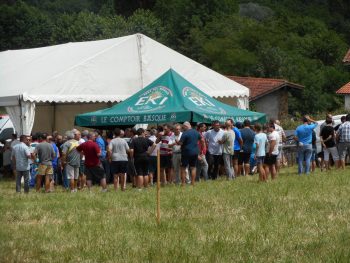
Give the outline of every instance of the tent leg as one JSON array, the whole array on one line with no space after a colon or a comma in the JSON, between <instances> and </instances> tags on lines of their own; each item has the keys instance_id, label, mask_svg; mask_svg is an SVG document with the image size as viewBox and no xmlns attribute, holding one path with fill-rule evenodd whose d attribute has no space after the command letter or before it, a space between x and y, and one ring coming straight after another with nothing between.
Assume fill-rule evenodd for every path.
<instances>
[{"instance_id":1,"label":"tent leg","mask_svg":"<svg viewBox=\"0 0 350 263\"><path fill-rule=\"evenodd\" d=\"M55 131L56 125L55 126L56 120L56 103L54 102L52 103L53 109L53 113L52 120L51 131L52 129L51 133L53 133Z\"/></svg>"}]
</instances>

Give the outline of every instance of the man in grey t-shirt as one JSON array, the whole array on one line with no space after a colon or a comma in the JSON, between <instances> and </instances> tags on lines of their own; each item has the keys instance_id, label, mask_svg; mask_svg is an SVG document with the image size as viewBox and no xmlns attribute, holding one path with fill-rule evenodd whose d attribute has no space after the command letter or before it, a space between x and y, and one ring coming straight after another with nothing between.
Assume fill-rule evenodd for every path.
<instances>
[{"instance_id":1,"label":"man in grey t-shirt","mask_svg":"<svg viewBox=\"0 0 350 263\"><path fill-rule=\"evenodd\" d=\"M61 146L62 148L62 164L66 172L67 176L67 178L70 182L70 186L71 192L77 192L77 182L79 175L79 171L81 156L79 152L75 149L80 145L78 141L74 139L74 132L72 131L67 131L66 134L68 141L67 141Z\"/></svg>"},{"instance_id":2,"label":"man in grey t-shirt","mask_svg":"<svg viewBox=\"0 0 350 263\"><path fill-rule=\"evenodd\" d=\"M218 142L218 143L222 145L222 149L223 155L222 153L226 174L229 180L235 179L234 178L234 172L232 163L232 159L234 154L234 149L233 147L235 138L235 134L233 130L232 129L233 125L233 121L231 119L227 119L225 123L225 131L222 137Z\"/></svg>"},{"instance_id":3,"label":"man in grey t-shirt","mask_svg":"<svg viewBox=\"0 0 350 263\"><path fill-rule=\"evenodd\" d=\"M120 139L121 131L118 127L114 131L115 137L116 138L112 139L108 146L107 153L109 161L111 161L111 170L114 177L114 189L116 190L118 189L119 181L123 192L125 189L125 182L127 170L128 162L129 145L122 137Z\"/></svg>"},{"instance_id":4,"label":"man in grey t-shirt","mask_svg":"<svg viewBox=\"0 0 350 263\"><path fill-rule=\"evenodd\" d=\"M55 157L55 153L53 147L50 143L47 142L47 135L45 134L40 133L38 136L39 143L36 147L34 152L37 157L38 157L39 161L38 173L36 179L37 177L36 184L36 189L37 193L40 190L41 186L42 177L45 177L45 192L50 192L50 183L52 179L53 172L52 161Z\"/></svg>"}]
</instances>

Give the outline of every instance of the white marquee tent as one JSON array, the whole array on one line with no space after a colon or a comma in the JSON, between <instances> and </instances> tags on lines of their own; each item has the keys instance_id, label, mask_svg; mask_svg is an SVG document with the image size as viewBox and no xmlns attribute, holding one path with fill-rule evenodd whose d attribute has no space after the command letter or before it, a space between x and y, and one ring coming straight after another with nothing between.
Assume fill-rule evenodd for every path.
<instances>
[{"instance_id":1,"label":"white marquee tent","mask_svg":"<svg viewBox=\"0 0 350 263\"><path fill-rule=\"evenodd\" d=\"M96 41L72 43L46 47L20 50L12 50L0 52L0 106L5 106L8 113L17 131L22 134L28 134L32 131L34 123L50 130L56 129L66 120L70 120L67 127L72 127L74 115L84 111L90 111L96 109L92 107L81 107L81 105L102 103L103 107L127 98L146 86L171 67L207 94L230 104L246 109L248 105L249 89L194 61L167 47L141 34L136 34L119 38ZM54 123L47 126L38 124L42 122L48 122L53 120ZM40 114L37 113L39 105L43 107ZM80 104L79 108L73 107Z\"/></svg>"}]
</instances>

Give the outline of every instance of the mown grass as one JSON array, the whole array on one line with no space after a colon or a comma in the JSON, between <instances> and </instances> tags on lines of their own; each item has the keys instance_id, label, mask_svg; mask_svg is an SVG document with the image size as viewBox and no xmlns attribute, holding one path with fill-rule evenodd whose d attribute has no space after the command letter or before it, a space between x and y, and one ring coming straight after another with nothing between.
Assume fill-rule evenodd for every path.
<instances>
[{"instance_id":1,"label":"mown grass","mask_svg":"<svg viewBox=\"0 0 350 263\"><path fill-rule=\"evenodd\" d=\"M200 183L193 188L189 186L184 188L169 186L161 189L161 223L157 226L155 217L156 203L156 191L154 187L140 193L130 188L125 192L113 192L101 193L97 187L91 192L80 192L72 194L59 190L51 194L39 194L32 192L28 195L14 193L14 181L0 181L0 262L350 262L350 170L327 173L316 173L310 176L296 176L295 169L284 169L276 181L265 183L257 183L257 176L241 177L231 182L222 179L214 182Z\"/></svg>"}]
</instances>

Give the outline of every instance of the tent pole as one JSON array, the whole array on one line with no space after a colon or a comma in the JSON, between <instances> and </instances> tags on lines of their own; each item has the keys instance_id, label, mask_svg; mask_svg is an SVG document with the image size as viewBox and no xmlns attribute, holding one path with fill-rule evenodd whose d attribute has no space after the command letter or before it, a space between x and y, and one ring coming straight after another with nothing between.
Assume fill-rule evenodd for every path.
<instances>
[{"instance_id":1,"label":"tent pole","mask_svg":"<svg viewBox=\"0 0 350 263\"><path fill-rule=\"evenodd\" d=\"M23 135L23 116L22 101L22 96L20 96L19 99L20 115L20 132L19 130L20 134L18 135Z\"/></svg>"},{"instance_id":2,"label":"tent pole","mask_svg":"<svg viewBox=\"0 0 350 263\"><path fill-rule=\"evenodd\" d=\"M56 125L55 126L56 118L56 103L54 102L52 103L53 109L52 123L51 127L52 131L50 132L53 133L55 131Z\"/></svg>"},{"instance_id":3,"label":"tent pole","mask_svg":"<svg viewBox=\"0 0 350 263\"><path fill-rule=\"evenodd\" d=\"M137 45L139 61L140 72L141 82L141 88L140 86L141 90L144 86L143 79L143 73L142 58L141 47L142 49L141 40L142 36L139 34L137 34Z\"/></svg>"},{"instance_id":4,"label":"tent pole","mask_svg":"<svg viewBox=\"0 0 350 263\"><path fill-rule=\"evenodd\" d=\"M157 153L157 223L159 226L160 222L160 151L158 148Z\"/></svg>"}]
</instances>

